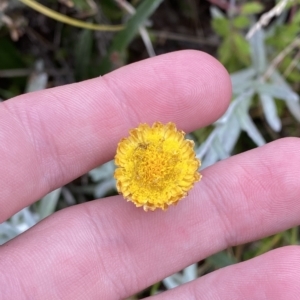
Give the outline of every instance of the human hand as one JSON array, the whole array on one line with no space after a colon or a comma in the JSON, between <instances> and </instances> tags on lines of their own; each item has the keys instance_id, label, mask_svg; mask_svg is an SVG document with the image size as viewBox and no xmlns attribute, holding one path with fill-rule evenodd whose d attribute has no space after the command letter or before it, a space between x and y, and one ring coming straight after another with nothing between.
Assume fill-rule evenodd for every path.
<instances>
[{"instance_id":1,"label":"human hand","mask_svg":"<svg viewBox=\"0 0 300 300\"><path fill-rule=\"evenodd\" d=\"M202 179L176 207L171 207L166 211L145 212L117 196L78 205L57 212L23 234L0 247L0 265L1 299L123 299L185 267L225 248L259 239L299 224L300 217L299 186L300 170L300 139L290 138L277 141L218 163L204 170ZM128 130L144 122L149 123L174 121L180 129L188 132L211 123L221 116L227 108L232 93L228 74L216 60L204 53L193 51L182 51L161 56L130 65L102 77L75 84L20 96L0 104L1 179L0 202L1 206L0 217L1 222L56 188L63 185L93 168L113 158L118 141L128 134ZM300 251L298 245L275 250L254 259L219 270L202 277L195 281L153 297L153 299L299 299Z\"/></svg>"}]
</instances>

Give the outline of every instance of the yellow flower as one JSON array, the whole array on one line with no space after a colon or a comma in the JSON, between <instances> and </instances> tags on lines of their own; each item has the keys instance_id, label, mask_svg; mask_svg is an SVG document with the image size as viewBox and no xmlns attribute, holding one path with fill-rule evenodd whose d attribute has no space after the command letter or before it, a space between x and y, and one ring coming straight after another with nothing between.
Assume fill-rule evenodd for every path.
<instances>
[{"instance_id":1,"label":"yellow flower","mask_svg":"<svg viewBox=\"0 0 300 300\"><path fill-rule=\"evenodd\" d=\"M197 171L200 165L200 161L195 157L195 153L193 149L194 142L190 140L184 140L185 132L177 130L175 124L171 122L165 125L159 122L155 122L152 127L146 124L141 124L136 128L131 130L128 138L124 138L119 142L115 158L115 162L118 167L115 172L114 176L117 182L117 189L128 201L132 201L137 207L143 206L144 210L155 210L156 208L167 209L169 205L174 204L186 196L188 191L192 188L195 182L200 180L201 176Z\"/></svg>"}]
</instances>

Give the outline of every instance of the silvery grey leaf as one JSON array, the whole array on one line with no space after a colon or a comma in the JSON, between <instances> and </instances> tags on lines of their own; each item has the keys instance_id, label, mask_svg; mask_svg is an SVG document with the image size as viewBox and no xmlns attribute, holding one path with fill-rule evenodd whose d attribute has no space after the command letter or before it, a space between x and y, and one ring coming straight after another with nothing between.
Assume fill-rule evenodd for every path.
<instances>
[{"instance_id":1,"label":"silvery grey leaf","mask_svg":"<svg viewBox=\"0 0 300 300\"><path fill-rule=\"evenodd\" d=\"M59 188L51 192L42 198L39 203L38 207L37 212L40 218L41 219L42 219L50 215L54 212L57 205L57 203L61 193L61 188Z\"/></svg>"},{"instance_id":2,"label":"silvery grey leaf","mask_svg":"<svg viewBox=\"0 0 300 300\"><path fill-rule=\"evenodd\" d=\"M276 70L271 74L271 78L274 83L284 87L288 93L294 93L294 98L286 101L286 104L289 110L294 117L300 122L300 110L299 99L299 95L295 93L289 85L277 70Z\"/></svg>"},{"instance_id":3,"label":"silvery grey leaf","mask_svg":"<svg viewBox=\"0 0 300 300\"><path fill-rule=\"evenodd\" d=\"M245 93L255 85L255 81L253 80L248 80L250 81L245 81L242 83L238 85L236 85L232 87L233 91L232 92L235 97L237 97L242 94Z\"/></svg>"},{"instance_id":4,"label":"silvery grey leaf","mask_svg":"<svg viewBox=\"0 0 300 300\"><path fill-rule=\"evenodd\" d=\"M237 114L240 125L243 130L247 132L248 136L253 140L253 142L259 146L261 146L265 144L266 143L263 137L255 125L248 113L248 112L243 109L240 108L240 106L237 110L238 114Z\"/></svg>"},{"instance_id":5,"label":"silvery grey leaf","mask_svg":"<svg viewBox=\"0 0 300 300\"><path fill-rule=\"evenodd\" d=\"M294 102L298 101L299 97L296 93L289 89L285 86L281 84L260 83L259 83L256 85L256 89L259 94L263 94L268 95L272 97L284 100L290 101L294 101Z\"/></svg>"},{"instance_id":6,"label":"silvery grey leaf","mask_svg":"<svg viewBox=\"0 0 300 300\"><path fill-rule=\"evenodd\" d=\"M223 12L218 8L215 6L210 6L210 12L211 16L213 19L220 18L225 18L225 16Z\"/></svg>"},{"instance_id":7,"label":"silvery grey leaf","mask_svg":"<svg viewBox=\"0 0 300 300\"><path fill-rule=\"evenodd\" d=\"M296 120L300 122L300 110L299 99L299 95L295 93L286 81L276 69L271 75L271 79L273 83L277 84L284 87L288 93L293 94L293 97L285 102L290 112L295 118Z\"/></svg>"},{"instance_id":8,"label":"silvery grey leaf","mask_svg":"<svg viewBox=\"0 0 300 300\"><path fill-rule=\"evenodd\" d=\"M235 115L235 111L238 106L243 104L244 109L247 111L249 107L251 99L255 91L251 88L237 97L235 100L233 100L228 109L222 117L215 123L216 127L209 136L206 140L196 151L196 156L202 160L201 170L215 163L220 159L227 158L233 149L239 136L241 131L241 127ZM220 140L222 147L220 147L220 143L214 144L217 135Z\"/></svg>"},{"instance_id":9,"label":"silvery grey leaf","mask_svg":"<svg viewBox=\"0 0 300 300\"><path fill-rule=\"evenodd\" d=\"M252 88L251 88L246 91L242 93L233 100L230 104L227 110L223 115L223 116L218 119L214 124L218 125L225 124L228 122L235 110L238 105L243 101L249 101L250 97L251 99L254 93L254 89Z\"/></svg>"},{"instance_id":10,"label":"silvery grey leaf","mask_svg":"<svg viewBox=\"0 0 300 300\"><path fill-rule=\"evenodd\" d=\"M76 204L76 201L74 196L70 190L68 189L70 188L68 188L64 186L63 188L62 186L61 193L64 200L68 206L71 206Z\"/></svg>"},{"instance_id":11,"label":"silvery grey leaf","mask_svg":"<svg viewBox=\"0 0 300 300\"><path fill-rule=\"evenodd\" d=\"M212 144L220 160L226 159L230 156L224 148L220 141L219 137L216 137L213 142L213 144Z\"/></svg>"},{"instance_id":12,"label":"silvery grey leaf","mask_svg":"<svg viewBox=\"0 0 300 300\"><path fill-rule=\"evenodd\" d=\"M259 29L261 30L256 31L250 39L249 39L251 51L251 54L253 66L257 74L263 74L266 69L267 65L267 61L265 45L264 40L265 37L263 29Z\"/></svg>"},{"instance_id":13,"label":"silvery grey leaf","mask_svg":"<svg viewBox=\"0 0 300 300\"><path fill-rule=\"evenodd\" d=\"M212 143L214 139L217 135L220 128L215 128L210 134L203 144L199 147L196 150L196 157L202 159L208 150L211 146Z\"/></svg>"},{"instance_id":14,"label":"silvery grey leaf","mask_svg":"<svg viewBox=\"0 0 300 300\"><path fill-rule=\"evenodd\" d=\"M193 280L197 279L198 275L197 277L197 264L193 264L188 267L186 267L183 271L183 279L184 283L186 283Z\"/></svg>"},{"instance_id":15,"label":"silvery grey leaf","mask_svg":"<svg viewBox=\"0 0 300 300\"><path fill-rule=\"evenodd\" d=\"M48 75L44 70L44 63L42 60L38 60L35 64L35 68L34 72L30 75L27 85L26 90L26 92L30 92L42 90L46 88L48 81Z\"/></svg>"},{"instance_id":16,"label":"silvery grey leaf","mask_svg":"<svg viewBox=\"0 0 300 300\"><path fill-rule=\"evenodd\" d=\"M33 226L37 223L38 219L38 217L31 211L29 211L31 210L27 207L22 210L23 214L23 216L24 222L28 225L28 229L29 228Z\"/></svg>"},{"instance_id":17,"label":"silvery grey leaf","mask_svg":"<svg viewBox=\"0 0 300 300\"><path fill-rule=\"evenodd\" d=\"M206 154L202 161L201 166L201 170L202 170L212 165L218 161L219 159L219 158L214 148L212 146Z\"/></svg>"},{"instance_id":18,"label":"silvery grey leaf","mask_svg":"<svg viewBox=\"0 0 300 300\"><path fill-rule=\"evenodd\" d=\"M7 237L12 238L18 235L19 233L18 229L14 226L13 226L7 221L0 224L0 235L5 235Z\"/></svg>"},{"instance_id":19,"label":"silvery grey leaf","mask_svg":"<svg viewBox=\"0 0 300 300\"><path fill-rule=\"evenodd\" d=\"M0 245L2 245L6 243L8 241L14 237L7 239L9 238L1 237L1 234L0 236ZM0 27L1 29L1 25Z\"/></svg>"},{"instance_id":20,"label":"silvery grey leaf","mask_svg":"<svg viewBox=\"0 0 300 300\"><path fill-rule=\"evenodd\" d=\"M230 75L231 80L233 89L234 90L246 82L252 81L255 75L256 74L255 69L250 67L251 68L244 69L240 71L234 73Z\"/></svg>"},{"instance_id":21,"label":"silvery grey leaf","mask_svg":"<svg viewBox=\"0 0 300 300\"><path fill-rule=\"evenodd\" d=\"M163 278L163 282L165 286L167 289L171 289L176 287L184 283L182 279L182 278L181 274L177 273L174 274L164 279Z\"/></svg>"},{"instance_id":22,"label":"silvery grey leaf","mask_svg":"<svg viewBox=\"0 0 300 300\"><path fill-rule=\"evenodd\" d=\"M269 95L261 93L259 95L263 110L265 117L269 125L274 131L278 132L281 130L282 126L280 118L279 118L275 102L273 98Z\"/></svg>"},{"instance_id":23,"label":"silvery grey leaf","mask_svg":"<svg viewBox=\"0 0 300 300\"><path fill-rule=\"evenodd\" d=\"M236 114L233 114L226 124L222 129L219 134L219 137L223 146L226 151L226 152L231 154L236 144L241 132L241 128L238 120L236 116Z\"/></svg>"},{"instance_id":24,"label":"silvery grey leaf","mask_svg":"<svg viewBox=\"0 0 300 300\"><path fill-rule=\"evenodd\" d=\"M107 178L111 178L113 175L115 167L114 165L114 161L109 161L101 166L94 169L89 172L89 174L91 178L94 182L99 182L99 181Z\"/></svg>"},{"instance_id":25,"label":"silvery grey leaf","mask_svg":"<svg viewBox=\"0 0 300 300\"><path fill-rule=\"evenodd\" d=\"M110 178L96 185L95 189L94 190L94 197L97 198L101 198L106 195L109 191L114 190L115 190L116 186L116 183L114 178Z\"/></svg>"},{"instance_id":26,"label":"silvery grey leaf","mask_svg":"<svg viewBox=\"0 0 300 300\"><path fill-rule=\"evenodd\" d=\"M19 224L15 227L18 229L19 233L19 234L24 232L28 230L30 227L27 223L23 222Z\"/></svg>"},{"instance_id":27,"label":"silvery grey leaf","mask_svg":"<svg viewBox=\"0 0 300 300\"><path fill-rule=\"evenodd\" d=\"M274 85L279 85L284 87L286 90L288 92L292 94L293 92L293 98L292 96L290 100L294 100L296 103L300 99L298 94L294 92L292 88L290 86L282 76L277 70L274 70L270 77L271 77L272 83L276 84Z\"/></svg>"},{"instance_id":28,"label":"silvery grey leaf","mask_svg":"<svg viewBox=\"0 0 300 300\"><path fill-rule=\"evenodd\" d=\"M14 225L14 227L19 225L20 223L24 222L23 216L23 212L22 210L18 212L11 217L9 221L10 222L13 227Z\"/></svg>"}]
</instances>

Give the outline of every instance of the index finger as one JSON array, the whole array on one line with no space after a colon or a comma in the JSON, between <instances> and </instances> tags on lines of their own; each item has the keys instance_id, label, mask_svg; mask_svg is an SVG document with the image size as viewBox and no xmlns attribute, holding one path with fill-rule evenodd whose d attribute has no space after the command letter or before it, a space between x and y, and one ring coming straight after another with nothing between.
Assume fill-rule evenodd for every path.
<instances>
[{"instance_id":1,"label":"index finger","mask_svg":"<svg viewBox=\"0 0 300 300\"><path fill-rule=\"evenodd\" d=\"M0 222L52 190L68 182L100 164L112 158L119 139L127 134L129 128L135 127L142 122L151 123L155 121L167 122L173 120L181 130L190 131L213 122L226 110L231 94L231 85L227 72L214 58L204 53L196 51L181 51L157 57L124 67L103 77L79 83L24 95L0 104L0 142L2 146L0 150L1 164L0 178L2 183L0 191L0 205L7 208L0 212Z\"/></svg>"}]
</instances>

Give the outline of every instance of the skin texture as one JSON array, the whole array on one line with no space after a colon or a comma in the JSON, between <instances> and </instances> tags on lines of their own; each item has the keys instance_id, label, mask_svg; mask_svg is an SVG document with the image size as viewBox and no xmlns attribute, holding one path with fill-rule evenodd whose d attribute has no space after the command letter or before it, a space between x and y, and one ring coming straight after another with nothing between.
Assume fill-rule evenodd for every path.
<instances>
[{"instance_id":1,"label":"skin texture","mask_svg":"<svg viewBox=\"0 0 300 300\"><path fill-rule=\"evenodd\" d=\"M54 214L15 239L0 247L0 299L123 299L191 264L230 246L252 241L298 225L300 220L300 155L300 141L296 138L287 138L230 158L204 170L202 179L183 201L166 212L158 211L146 213L118 196L97 200L65 209ZM231 96L231 87L228 74L216 60L208 55L197 51L181 51L153 58L127 66L102 77L75 84L20 96L0 104L0 157L1 161L0 222L51 191L112 158L119 140L128 134L128 130L143 122L152 123L156 121L176 123L178 128L188 132L212 123L225 112ZM152 299L297 299L299 293L300 265L300 252L297 245L273 251L249 261L222 269Z\"/></svg>"}]
</instances>

